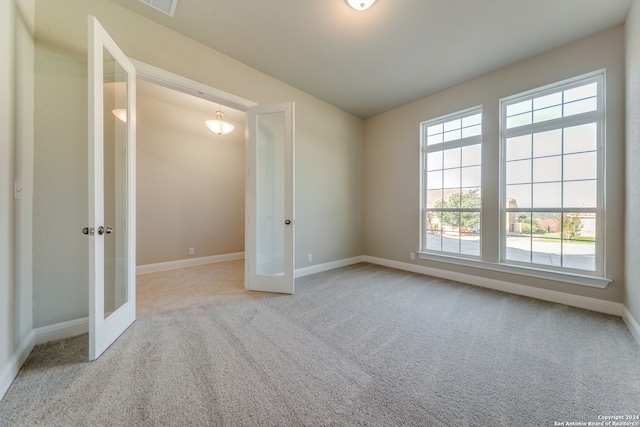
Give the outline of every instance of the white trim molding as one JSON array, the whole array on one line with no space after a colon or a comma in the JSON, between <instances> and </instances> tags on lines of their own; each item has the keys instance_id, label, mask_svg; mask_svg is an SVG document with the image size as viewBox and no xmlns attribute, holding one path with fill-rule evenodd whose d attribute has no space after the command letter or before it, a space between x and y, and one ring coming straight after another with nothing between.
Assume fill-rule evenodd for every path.
<instances>
[{"instance_id":1,"label":"white trim molding","mask_svg":"<svg viewBox=\"0 0 640 427\"><path fill-rule=\"evenodd\" d=\"M622 317L625 323L629 329L633 337L640 347L640 325L637 319L636 320L626 306L624 306Z\"/></svg>"},{"instance_id":2,"label":"white trim molding","mask_svg":"<svg viewBox=\"0 0 640 427\"><path fill-rule=\"evenodd\" d=\"M138 275L176 269L196 266L214 263L243 259L245 254L242 251L237 253L233 253L210 256L205 257L191 258L165 262L152 264L140 265L136 267L136 274Z\"/></svg>"},{"instance_id":3,"label":"white trim molding","mask_svg":"<svg viewBox=\"0 0 640 427\"><path fill-rule=\"evenodd\" d=\"M17 349L4 367L0 371L0 401L2 399L16 377L20 369L35 346L33 330L32 330L23 340Z\"/></svg>"},{"instance_id":4,"label":"white trim molding","mask_svg":"<svg viewBox=\"0 0 640 427\"><path fill-rule=\"evenodd\" d=\"M295 270L294 277L297 278L326 271L351 265L359 263L364 262L364 256L355 256L357 257L348 258L330 262L301 268Z\"/></svg>"},{"instance_id":5,"label":"white trim molding","mask_svg":"<svg viewBox=\"0 0 640 427\"><path fill-rule=\"evenodd\" d=\"M471 275L391 260L368 256L364 256L364 261L371 263L398 269L460 282L514 294L538 299L617 316L622 317L624 306L623 304L551 290L536 288L529 286Z\"/></svg>"},{"instance_id":6,"label":"white trim molding","mask_svg":"<svg viewBox=\"0 0 640 427\"><path fill-rule=\"evenodd\" d=\"M37 345L52 341L68 338L88 333L89 327L89 317L85 317L42 327L34 329L35 344Z\"/></svg>"},{"instance_id":7,"label":"white trim molding","mask_svg":"<svg viewBox=\"0 0 640 427\"><path fill-rule=\"evenodd\" d=\"M254 102L246 99L220 90L207 85L167 71L129 57L129 59L135 67L138 76L146 80L168 88L219 104L241 111L247 111L249 108L258 105Z\"/></svg>"}]
</instances>

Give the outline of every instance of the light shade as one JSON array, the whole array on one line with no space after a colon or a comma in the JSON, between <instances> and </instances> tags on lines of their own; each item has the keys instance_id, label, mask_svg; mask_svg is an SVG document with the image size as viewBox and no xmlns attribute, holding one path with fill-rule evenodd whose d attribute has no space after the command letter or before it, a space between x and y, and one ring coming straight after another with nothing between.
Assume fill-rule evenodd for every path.
<instances>
[{"instance_id":1,"label":"light shade","mask_svg":"<svg viewBox=\"0 0 640 427\"><path fill-rule=\"evenodd\" d=\"M229 133L234 130L235 126L232 124L223 120L222 117L225 114L219 109L216 113L216 118L212 120L205 121L206 126L213 132L220 135Z\"/></svg>"},{"instance_id":2,"label":"light shade","mask_svg":"<svg viewBox=\"0 0 640 427\"><path fill-rule=\"evenodd\" d=\"M127 121L127 110L125 109L113 109L112 112L112 114L125 124Z\"/></svg>"},{"instance_id":3,"label":"light shade","mask_svg":"<svg viewBox=\"0 0 640 427\"><path fill-rule=\"evenodd\" d=\"M357 10L362 11L367 9L377 0L345 0L348 5Z\"/></svg>"}]
</instances>

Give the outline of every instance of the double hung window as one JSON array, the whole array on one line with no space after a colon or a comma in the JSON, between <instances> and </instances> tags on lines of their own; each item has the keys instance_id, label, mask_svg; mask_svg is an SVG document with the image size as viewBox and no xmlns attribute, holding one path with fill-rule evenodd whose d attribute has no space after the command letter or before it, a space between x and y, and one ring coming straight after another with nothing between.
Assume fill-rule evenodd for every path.
<instances>
[{"instance_id":1,"label":"double hung window","mask_svg":"<svg viewBox=\"0 0 640 427\"><path fill-rule=\"evenodd\" d=\"M594 75L504 99L501 103L502 166L501 171L502 186L501 262L509 264L522 264L549 269L572 270L579 273L596 274L602 272L603 176L603 73Z\"/></svg>"},{"instance_id":2,"label":"double hung window","mask_svg":"<svg viewBox=\"0 0 640 427\"><path fill-rule=\"evenodd\" d=\"M421 123L422 167L422 187L421 252L456 254L469 257L480 257L481 173L482 121L482 109L476 108Z\"/></svg>"}]
</instances>

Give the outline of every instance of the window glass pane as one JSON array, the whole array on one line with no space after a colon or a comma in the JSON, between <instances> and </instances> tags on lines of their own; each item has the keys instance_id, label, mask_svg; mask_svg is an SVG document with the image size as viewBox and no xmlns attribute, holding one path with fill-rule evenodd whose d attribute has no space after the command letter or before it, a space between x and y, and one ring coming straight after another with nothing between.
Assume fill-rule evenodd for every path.
<instances>
[{"instance_id":1,"label":"window glass pane","mask_svg":"<svg viewBox=\"0 0 640 427\"><path fill-rule=\"evenodd\" d=\"M443 134L436 134L432 136L429 136L427 139L427 145L431 145L438 144L443 142Z\"/></svg>"},{"instance_id":2,"label":"window glass pane","mask_svg":"<svg viewBox=\"0 0 640 427\"><path fill-rule=\"evenodd\" d=\"M531 221L531 212L507 212L506 225L506 248L505 253L506 259L514 261L527 263L531 262L531 228L529 225Z\"/></svg>"},{"instance_id":3,"label":"window glass pane","mask_svg":"<svg viewBox=\"0 0 640 427\"><path fill-rule=\"evenodd\" d=\"M564 153L569 153L596 150L597 148L597 123L591 123L573 127L564 128Z\"/></svg>"},{"instance_id":4,"label":"window glass pane","mask_svg":"<svg viewBox=\"0 0 640 427\"><path fill-rule=\"evenodd\" d=\"M562 92L558 92L552 94L536 98L534 98L533 103L533 108L536 110L542 109L553 106L560 105L562 104Z\"/></svg>"},{"instance_id":5,"label":"window glass pane","mask_svg":"<svg viewBox=\"0 0 640 427\"><path fill-rule=\"evenodd\" d=\"M437 151L435 152L431 152L427 154L427 170L429 171L441 169L443 168L443 155L442 151Z\"/></svg>"},{"instance_id":6,"label":"window glass pane","mask_svg":"<svg viewBox=\"0 0 640 427\"><path fill-rule=\"evenodd\" d=\"M533 184L533 208L562 208L562 184L559 182L557 183Z\"/></svg>"},{"instance_id":7,"label":"window glass pane","mask_svg":"<svg viewBox=\"0 0 640 427\"><path fill-rule=\"evenodd\" d=\"M525 135L517 137L507 139L506 148L506 156L507 160L513 160L531 158L531 135Z\"/></svg>"},{"instance_id":8,"label":"window glass pane","mask_svg":"<svg viewBox=\"0 0 640 427\"><path fill-rule=\"evenodd\" d=\"M529 124L532 122L532 114L529 112L526 113L510 117L507 118L507 128L512 128Z\"/></svg>"},{"instance_id":9,"label":"window glass pane","mask_svg":"<svg viewBox=\"0 0 640 427\"><path fill-rule=\"evenodd\" d=\"M462 168L462 178L461 187L481 187L481 166L474 166L472 167L468 167Z\"/></svg>"},{"instance_id":10,"label":"window glass pane","mask_svg":"<svg viewBox=\"0 0 640 427\"><path fill-rule=\"evenodd\" d=\"M476 145L466 146L462 148L462 166L466 166L479 165L481 164L481 144L474 144Z\"/></svg>"},{"instance_id":11,"label":"window glass pane","mask_svg":"<svg viewBox=\"0 0 640 427\"><path fill-rule=\"evenodd\" d=\"M595 213L567 213L563 215L562 231L563 245L563 266L580 270L595 271L595 247L596 217Z\"/></svg>"},{"instance_id":12,"label":"window glass pane","mask_svg":"<svg viewBox=\"0 0 640 427\"><path fill-rule=\"evenodd\" d=\"M435 223L433 226L437 228L434 230L428 230L426 234L426 249L429 250L442 251L442 238L438 228L439 224Z\"/></svg>"},{"instance_id":13,"label":"window glass pane","mask_svg":"<svg viewBox=\"0 0 640 427\"><path fill-rule=\"evenodd\" d=\"M444 123L444 130L445 132L453 130L460 129L461 127L461 119L457 119Z\"/></svg>"},{"instance_id":14,"label":"window glass pane","mask_svg":"<svg viewBox=\"0 0 640 427\"><path fill-rule=\"evenodd\" d=\"M538 212L534 214L535 229L533 233L541 235L546 238L560 239L561 225L561 214L557 212L546 212L542 213Z\"/></svg>"},{"instance_id":15,"label":"window glass pane","mask_svg":"<svg viewBox=\"0 0 640 427\"><path fill-rule=\"evenodd\" d=\"M444 150L444 168L448 169L449 168L455 168L460 167L461 163L461 148L456 148L454 149Z\"/></svg>"},{"instance_id":16,"label":"window glass pane","mask_svg":"<svg viewBox=\"0 0 640 427\"><path fill-rule=\"evenodd\" d=\"M506 109L507 117L514 116L523 113L528 112L532 110L532 100L527 100L522 102L521 102L510 105L508 105Z\"/></svg>"},{"instance_id":17,"label":"window glass pane","mask_svg":"<svg viewBox=\"0 0 640 427\"><path fill-rule=\"evenodd\" d=\"M550 131L537 133L533 135L533 153L534 157L538 157L562 154L562 130L560 129Z\"/></svg>"},{"instance_id":18,"label":"window glass pane","mask_svg":"<svg viewBox=\"0 0 640 427\"><path fill-rule=\"evenodd\" d=\"M562 180L562 156L554 156L550 157L546 157L533 159L533 182L545 182L558 181Z\"/></svg>"},{"instance_id":19,"label":"window glass pane","mask_svg":"<svg viewBox=\"0 0 640 427\"><path fill-rule=\"evenodd\" d=\"M467 127L481 124L482 113L479 114L477 114L463 118L462 121L462 127Z\"/></svg>"},{"instance_id":20,"label":"window glass pane","mask_svg":"<svg viewBox=\"0 0 640 427\"><path fill-rule=\"evenodd\" d=\"M443 197L444 201L444 205L438 207L453 209L459 209L461 206L461 194L459 189L448 189L444 191Z\"/></svg>"},{"instance_id":21,"label":"window glass pane","mask_svg":"<svg viewBox=\"0 0 640 427\"><path fill-rule=\"evenodd\" d=\"M446 142L456 140L461 138L461 131L462 130L458 129L457 130L449 131L450 132L445 132L444 137L444 142Z\"/></svg>"},{"instance_id":22,"label":"window glass pane","mask_svg":"<svg viewBox=\"0 0 640 427\"><path fill-rule=\"evenodd\" d=\"M450 226L444 225L444 230L442 238L442 250L446 252L456 253L460 253L460 237L459 228L455 226ZM451 213L452 216L459 216L459 213Z\"/></svg>"},{"instance_id":23,"label":"window glass pane","mask_svg":"<svg viewBox=\"0 0 640 427\"><path fill-rule=\"evenodd\" d=\"M597 97L597 83L593 82L585 85L570 89L564 91L564 102L566 103L590 97Z\"/></svg>"},{"instance_id":24,"label":"window glass pane","mask_svg":"<svg viewBox=\"0 0 640 427\"><path fill-rule=\"evenodd\" d=\"M523 160L521 161L517 161L507 162L506 179L506 183L509 184L526 183L531 182L531 160Z\"/></svg>"},{"instance_id":25,"label":"window glass pane","mask_svg":"<svg viewBox=\"0 0 640 427\"><path fill-rule=\"evenodd\" d=\"M565 155L564 158L564 180L597 179L597 152L587 152L585 153Z\"/></svg>"},{"instance_id":26,"label":"window glass pane","mask_svg":"<svg viewBox=\"0 0 640 427\"><path fill-rule=\"evenodd\" d=\"M586 99L564 104L564 115L565 117L597 110L597 98L588 98Z\"/></svg>"},{"instance_id":27,"label":"window glass pane","mask_svg":"<svg viewBox=\"0 0 640 427\"><path fill-rule=\"evenodd\" d=\"M584 181L576 181L566 182L563 184L564 188L563 195L563 206L566 208L593 208L597 206L597 180L586 180Z\"/></svg>"},{"instance_id":28,"label":"window glass pane","mask_svg":"<svg viewBox=\"0 0 640 427\"><path fill-rule=\"evenodd\" d=\"M463 128L462 131L462 138L465 138L474 136L481 135L481 125L470 126L472 127Z\"/></svg>"},{"instance_id":29,"label":"window glass pane","mask_svg":"<svg viewBox=\"0 0 640 427\"><path fill-rule=\"evenodd\" d=\"M534 111L533 115L533 119L534 123L537 123L562 117L562 106L554 106L543 109Z\"/></svg>"},{"instance_id":30,"label":"window glass pane","mask_svg":"<svg viewBox=\"0 0 640 427\"><path fill-rule=\"evenodd\" d=\"M463 212L465 213L461 213L461 233L460 252L465 255L480 256L480 213Z\"/></svg>"},{"instance_id":31,"label":"window glass pane","mask_svg":"<svg viewBox=\"0 0 640 427\"><path fill-rule=\"evenodd\" d=\"M428 172L427 175L427 189L441 189L443 185L442 175L442 171L437 171L433 172Z\"/></svg>"},{"instance_id":32,"label":"window glass pane","mask_svg":"<svg viewBox=\"0 0 640 427\"><path fill-rule=\"evenodd\" d=\"M427 129L427 135L432 135L443 132L443 124L436 124L438 125L429 126Z\"/></svg>"},{"instance_id":33,"label":"window glass pane","mask_svg":"<svg viewBox=\"0 0 640 427\"><path fill-rule=\"evenodd\" d=\"M479 187L475 188L466 188L462 189L461 194L461 208L470 209L480 209L481 205L481 192Z\"/></svg>"},{"instance_id":34,"label":"window glass pane","mask_svg":"<svg viewBox=\"0 0 640 427\"><path fill-rule=\"evenodd\" d=\"M441 205L443 198L443 189L435 189L431 190L426 190L426 208L432 208L438 207Z\"/></svg>"},{"instance_id":35,"label":"window glass pane","mask_svg":"<svg viewBox=\"0 0 640 427\"><path fill-rule=\"evenodd\" d=\"M557 267L561 267L562 240L558 238L544 238L535 234L532 239L532 263Z\"/></svg>"},{"instance_id":36,"label":"window glass pane","mask_svg":"<svg viewBox=\"0 0 640 427\"><path fill-rule=\"evenodd\" d=\"M523 185L506 185L506 208L531 208L531 184L525 184Z\"/></svg>"},{"instance_id":37,"label":"window glass pane","mask_svg":"<svg viewBox=\"0 0 640 427\"><path fill-rule=\"evenodd\" d=\"M444 171L442 187L451 189L460 188L460 169L448 169Z\"/></svg>"}]
</instances>

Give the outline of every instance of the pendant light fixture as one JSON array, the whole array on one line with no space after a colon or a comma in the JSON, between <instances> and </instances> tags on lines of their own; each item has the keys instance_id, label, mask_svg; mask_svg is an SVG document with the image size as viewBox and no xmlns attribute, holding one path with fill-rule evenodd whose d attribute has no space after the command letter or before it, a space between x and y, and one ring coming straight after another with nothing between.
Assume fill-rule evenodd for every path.
<instances>
[{"instance_id":1,"label":"pendant light fixture","mask_svg":"<svg viewBox=\"0 0 640 427\"><path fill-rule=\"evenodd\" d=\"M112 112L112 114L125 124L127 121L127 110L125 109L113 109Z\"/></svg>"},{"instance_id":2,"label":"pendant light fixture","mask_svg":"<svg viewBox=\"0 0 640 427\"><path fill-rule=\"evenodd\" d=\"M220 104L218 109L215 114L216 118L212 120L207 120L205 123L206 125L211 131L220 135L229 133L234 130L235 126L232 124L223 120L222 118L224 114L221 110Z\"/></svg>"},{"instance_id":3,"label":"pendant light fixture","mask_svg":"<svg viewBox=\"0 0 640 427\"><path fill-rule=\"evenodd\" d=\"M361 11L368 9L376 0L345 0L347 4L356 10Z\"/></svg>"}]
</instances>

